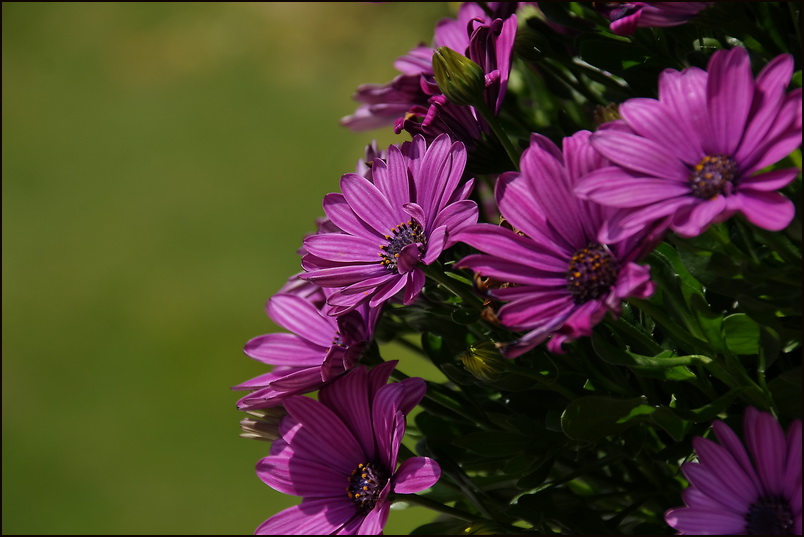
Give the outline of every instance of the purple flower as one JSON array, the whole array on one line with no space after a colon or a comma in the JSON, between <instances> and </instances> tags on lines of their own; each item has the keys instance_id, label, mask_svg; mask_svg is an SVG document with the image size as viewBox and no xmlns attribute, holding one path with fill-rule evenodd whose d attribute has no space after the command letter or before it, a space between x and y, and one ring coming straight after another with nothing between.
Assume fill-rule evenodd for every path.
<instances>
[{"instance_id":1,"label":"purple flower","mask_svg":"<svg viewBox=\"0 0 804 537\"><path fill-rule=\"evenodd\" d=\"M385 384L397 362L387 362L368 371L361 365L320 390L318 401L300 396L290 398L284 403L287 414L279 424L279 438L273 442L269 456L261 459L257 465L257 474L263 482L283 493L303 497L302 503L278 513L259 525L255 534L380 534L388 517L392 494L415 493L434 485L440 477L440 467L428 457L413 457L405 460L397 467L399 448L406 428L405 417L424 397L427 384L420 378L410 378L398 383Z\"/></svg>"},{"instance_id":2,"label":"purple flower","mask_svg":"<svg viewBox=\"0 0 804 537\"><path fill-rule=\"evenodd\" d=\"M415 136L412 142L388 147L387 160L376 159L372 166L372 180L354 173L345 174L340 181L342 193L331 193L324 197L324 211L340 231L309 236L304 241L305 255L301 261L305 272L302 277L322 287L337 288L327 299L332 308L330 314L339 315L365 303L374 309L404 291L404 304L409 304L420 294L426 278L420 264L428 265L435 261L444 249L454 244L453 234L477 220L477 206L468 198L474 180L462 181L467 154L462 143L454 142L446 135L441 135L428 147L422 136Z\"/></svg>"},{"instance_id":3,"label":"purple flower","mask_svg":"<svg viewBox=\"0 0 804 537\"><path fill-rule=\"evenodd\" d=\"M640 27L665 27L682 25L715 2L609 2L596 4L599 12L612 21L609 28L617 35L631 35Z\"/></svg>"},{"instance_id":4,"label":"purple flower","mask_svg":"<svg viewBox=\"0 0 804 537\"><path fill-rule=\"evenodd\" d=\"M597 237L601 225L616 211L575 197L573 189L578 179L586 173L605 165L605 161L588 143L589 131L581 131L563 141L563 153L544 136L533 133L530 146L521 157L521 173L510 172L499 177L495 193L501 214L518 232L489 224L478 224L462 232L457 238L486 253L470 255L459 262L458 266L470 268L484 276L515 285L487 291L494 298L508 302L499 309L498 318L502 324L515 330L528 331L521 339L500 348L506 357L515 357L534 347L552 335L548 348L553 352L561 352L561 344L567 340L590 335L594 325L601 321L606 313L618 314L621 300L627 297L645 298L653 292L654 286L649 277L649 267L637 265L633 262L654 247L663 230L661 226L646 228L641 235L615 242L603 243Z\"/></svg>"},{"instance_id":5,"label":"purple flower","mask_svg":"<svg viewBox=\"0 0 804 537\"><path fill-rule=\"evenodd\" d=\"M744 416L744 432L748 453L736 434L724 422L716 421L712 426L718 443L699 437L692 440L699 462L682 464L681 470L691 485L681 494L686 507L669 509L665 515L666 522L681 534L712 534L802 535L802 420L794 420L787 429L787 436L773 415L748 407Z\"/></svg>"},{"instance_id":6,"label":"purple flower","mask_svg":"<svg viewBox=\"0 0 804 537\"><path fill-rule=\"evenodd\" d=\"M473 108L460 106L447 101L435 82L432 60L435 47L446 46L478 63L485 73L484 98L492 111L498 113L505 95L510 71L517 24L514 12L519 3L498 3L492 6L496 18L491 18L475 3L468 2L461 5L456 19L444 18L437 24L434 37L434 48L419 46L395 61L394 65L401 73L387 85L365 84L360 86L354 96L361 104L353 115L343 118L340 123L354 130L367 130L393 124L396 134L406 131L413 135L422 135L428 143L444 132L471 148L485 133L491 132L485 122Z\"/></svg>"},{"instance_id":7,"label":"purple flower","mask_svg":"<svg viewBox=\"0 0 804 537\"><path fill-rule=\"evenodd\" d=\"M288 397L313 391L355 365L372 339L375 326L381 310L363 307L337 319L325 315L315 303L305 298L303 292L299 294L287 293L278 293L271 298L266 307L267 314L274 322L292 333L274 333L258 336L247 342L244 349L245 354L254 359L273 366L271 371L236 386L233 390L249 390L253 391L237 402L238 409L244 410L282 405Z\"/></svg>"},{"instance_id":8,"label":"purple flower","mask_svg":"<svg viewBox=\"0 0 804 537\"><path fill-rule=\"evenodd\" d=\"M353 98L361 103L355 113L341 119L341 124L353 130L358 131L374 129L391 124L417 106L426 106L430 95L422 89L422 78L433 78L432 59L433 49L425 46L419 46L395 61L394 65L402 74L398 75L389 84L364 84L359 86Z\"/></svg>"},{"instance_id":9,"label":"purple flower","mask_svg":"<svg viewBox=\"0 0 804 537\"><path fill-rule=\"evenodd\" d=\"M787 156L801 144L801 88L785 93L793 68L793 58L782 54L765 66L754 81L747 52L742 48L717 51L710 60L707 72L694 67L680 71L666 69L659 78L659 99L635 98L625 102L618 108L623 120L619 128L604 128L591 137L592 146L617 165L597 170L582 182L576 192L581 196L605 205L630 209L609 225L608 238L615 240L635 232L654 220L672 216L671 229L686 237L699 235L711 224L721 222L740 211L755 226L774 231L784 229L793 219L795 211L793 203L777 191L791 182L800 171L794 168L762 171L768 166Z\"/></svg>"}]
</instances>

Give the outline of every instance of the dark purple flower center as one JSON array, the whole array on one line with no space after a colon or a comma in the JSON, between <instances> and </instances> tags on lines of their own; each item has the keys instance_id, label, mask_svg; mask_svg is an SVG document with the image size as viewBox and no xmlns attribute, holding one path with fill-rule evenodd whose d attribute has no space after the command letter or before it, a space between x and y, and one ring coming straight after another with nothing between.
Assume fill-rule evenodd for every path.
<instances>
[{"instance_id":1,"label":"dark purple flower center","mask_svg":"<svg viewBox=\"0 0 804 537\"><path fill-rule=\"evenodd\" d=\"M399 224L391 229L392 235L386 235L385 237L388 241L388 245L380 245L381 253L380 251L381 263L391 272L398 272L397 266L400 253L405 246L418 243L424 245L426 241L426 237L421 227L418 223L411 221ZM421 252L422 247L418 248Z\"/></svg>"},{"instance_id":2,"label":"dark purple flower center","mask_svg":"<svg viewBox=\"0 0 804 537\"><path fill-rule=\"evenodd\" d=\"M745 516L746 523L745 530L747 534L756 535L794 535L794 518L788 501L777 495L768 495L760 498L751 505L748 512Z\"/></svg>"},{"instance_id":3,"label":"dark purple flower center","mask_svg":"<svg viewBox=\"0 0 804 537\"><path fill-rule=\"evenodd\" d=\"M568 288L573 297L576 304L583 304L604 294L616 282L620 267L618 262L605 245L597 244L591 244L586 247L575 252L570 261L566 276Z\"/></svg>"},{"instance_id":4,"label":"dark purple flower center","mask_svg":"<svg viewBox=\"0 0 804 537\"><path fill-rule=\"evenodd\" d=\"M349 485L347 489L347 495L361 510L370 511L375 505L382 490L388 481L387 473L379 465L370 462L368 463L360 463L357 468L353 471L349 479Z\"/></svg>"},{"instance_id":5,"label":"dark purple flower center","mask_svg":"<svg viewBox=\"0 0 804 537\"><path fill-rule=\"evenodd\" d=\"M693 195L699 198L708 200L719 194L730 194L733 183L738 173L738 165L732 158L726 155L706 155L691 171L689 178Z\"/></svg>"}]
</instances>

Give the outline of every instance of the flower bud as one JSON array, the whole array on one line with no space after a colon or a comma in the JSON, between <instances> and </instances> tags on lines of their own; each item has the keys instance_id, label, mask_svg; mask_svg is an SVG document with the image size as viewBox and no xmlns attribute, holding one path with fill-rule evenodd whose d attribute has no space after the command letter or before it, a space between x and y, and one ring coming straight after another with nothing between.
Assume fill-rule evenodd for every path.
<instances>
[{"instance_id":1,"label":"flower bud","mask_svg":"<svg viewBox=\"0 0 804 537\"><path fill-rule=\"evenodd\" d=\"M492 381L498 378L505 369L506 362L498 352L494 343L489 341L470 345L467 351L463 352L459 357L465 368L477 379L483 381Z\"/></svg>"},{"instance_id":2,"label":"flower bud","mask_svg":"<svg viewBox=\"0 0 804 537\"><path fill-rule=\"evenodd\" d=\"M246 411L257 419L247 418L240 421L241 431L240 437L253 439L270 442L277 439L280 435L278 429L281 418L286 414L282 407L266 408Z\"/></svg>"},{"instance_id":3,"label":"flower bud","mask_svg":"<svg viewBox=\"0 0 804 537\"><path fill-rule=\"evenodd\" d=\"M436 81L439 88L448 99L455 104L469 106L477 106L483 104L483 92L485 88L485 77L482 68L470 59L445 46L441 46L435 50L432 63Z\"/></svg>"}]
</instances>

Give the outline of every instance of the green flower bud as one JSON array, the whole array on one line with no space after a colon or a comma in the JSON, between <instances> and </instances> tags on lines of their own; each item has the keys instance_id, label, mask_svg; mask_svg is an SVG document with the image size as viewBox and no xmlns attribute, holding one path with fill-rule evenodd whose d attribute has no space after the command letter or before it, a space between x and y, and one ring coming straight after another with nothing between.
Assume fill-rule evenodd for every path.
<instances>
[{"instance_id":1,"label":"green flower bud","mask_svg":"<svg viewBox=\"0 0 804 537\"><path fill-rule=\"evenodd\" d=\"M483 104L483 91L485 87L485 76L480 66L468 58L447 47L443 46L436 49L433 56L433 67L435 78L439 88L450 101L458 105L477 106Z\"/></svg>"},{"instance_id":2,"label":"green flower bud","mask_svg":"<svg viewBox=\"0 0 804 537\"><path fill-rule=\"evenodd\" d=\"M257 419L247 418L240 421L241 431L240 437L253 439L270 442L277 439L279 435L278 429L281 418L286 414L282 407L276 407L272 408L246 411Z\"/></svg>"},{"instance_id":3,"label":"green flower bud","mask_svg":"<svg viewBox=\"0 0 804 537\"><path fill-rule=\"evenodd\" d=\"M489 341L470 345L468 350L462 353L459 357L465 368L477 379L485 382L497 379L504 370L506 365L505 360L499 353L494 343Z\"/></svg>"}]
</instances>

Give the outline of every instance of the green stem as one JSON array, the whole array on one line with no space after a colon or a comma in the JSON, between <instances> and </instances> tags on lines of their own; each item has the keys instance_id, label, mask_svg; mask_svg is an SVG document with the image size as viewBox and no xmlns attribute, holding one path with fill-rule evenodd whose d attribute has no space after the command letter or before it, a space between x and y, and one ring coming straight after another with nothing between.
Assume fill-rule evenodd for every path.
<instances>
[{"instance_id":1,"label":"green stem","mask_svg":"<svg viewBox=\"0 0 804 537\"><path fill-rule=\"evenodd\" d=\"M542 387L560 394L570 401L576 399L576 394L556 381L549 381L539 374L522 367L512 361L506 361L505 366L507 370L514 373L537 381Z\"/></svg>"},{"instance_id":2,"label":"green stem","mask_svg":"<svg viewBox=\"0 0 804 537\"><path fill-rule=\"evenodd\" d=\"M709 354L704 342L680 327L678 323L672 321L662 309L645 300L631 298L629 303L648 315L664 329L677 339L688 345L693 354Z\"/></svg>"},{"instance_id":3,"label":"green stem","mask_svg":"<svg viewBox=\"0 0 804 537\"><path fill-rule=\"evenodd\" d=\"M475 108L479 111L501 143L511 161L514 170L519 171L519 154L513 145L508 136L502 127L497 117L491 111L485 103L479 103Z\"/></svg>"},{"instance_id":4,"label":"green stem","mask_svg":"<svg viewBox=\"0 0 804 537\"><path fill-rule=\"evenodd\" d=\"M468 522L478 521L478 517L464 511L443 504L428 498L414 494L407 494L403 496L394 495L391 499L392 502L402 502L421 506L446 515Z\"/></svg>"},{"instance_id":5,"label":"green stem","mask_svg":"<svg viewBox=\"0 0 804 537\"><path fill-rule=\"evenodd\" d=\"M422 268L426 276L452 293L462 300L465 305L479 308L482 304L482 299L466 289L457 284L459 283L447 276L437 261L435 263L423 266Z\"/></svg>"},{"instance_id":6,"label":"green stem","mask_svg":"<svg viewBox=\"0 0 804 537\"><path fill-rule=\"evenodd\" d=\"M427 380L427 390L424 398L420 404L424 409L437 415L445 416L450 419L463 418L463 421L480 426L487 429L491 424L466 413L460 405L449 398L438 389L440 385ZM390 376L398 380L404 380L410 377L398 369L395 369ZM497 430L493 426L491 430Z\"/></svg>"}]
</instances>

